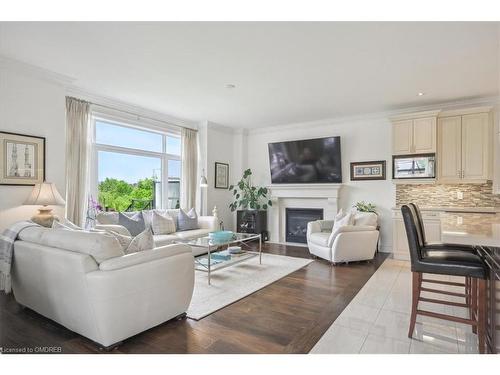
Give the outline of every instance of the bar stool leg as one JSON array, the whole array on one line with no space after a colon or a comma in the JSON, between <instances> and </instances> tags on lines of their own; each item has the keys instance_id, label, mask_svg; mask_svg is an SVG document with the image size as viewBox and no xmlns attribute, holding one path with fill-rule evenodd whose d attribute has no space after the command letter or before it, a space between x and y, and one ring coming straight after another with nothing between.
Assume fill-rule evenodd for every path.
<instances>
[{"instance_id":1,"label":"bar stool leg","mask_svg":"<svg viewBox=\"0 0 500 375\"><path fill-rule=\"evenodd\" d=\"M479 353L481 354L485 353L486 345L486 292L486 280L482 279L477 280L478 288L477 313L477 331L479 347Z\"/></svg>"},{"instance_id":2,"label":"bar stool leg","mask_svg":"<svg viewBox=\"0 0 500 375\"><path fill-rule=\"evenodd\" d=\"M477 323L478 319L477 318L477 300L478 294L477 279L472 277L471 282L471 314L470 319L476 322ZM472 332L476 334L477 334L477 324L472 324Z\"/></svg>"},{"instance_id":3,"label":"bar stool leg","mask_svg":"<svg viewBox=\"0 0 500 375\"><path fill-rule=\"evenodd\" d=\"M412 339L413 332L415 327L417 311L419 296L420 298L420 292L422 276L421 272L412 272L412 308L411 313L410 324L408 333L408 337Z\"/></svg>"}]
</instances>

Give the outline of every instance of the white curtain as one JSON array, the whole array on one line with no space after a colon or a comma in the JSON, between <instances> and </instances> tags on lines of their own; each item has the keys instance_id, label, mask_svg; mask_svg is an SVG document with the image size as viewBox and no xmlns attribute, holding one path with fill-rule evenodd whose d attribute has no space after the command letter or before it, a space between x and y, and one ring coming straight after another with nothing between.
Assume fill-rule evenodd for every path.
<instances>
[{"instance_id":1,"label":"white curtain","mask_svg":"<svg viewBox=\"0 0 500 375\"><path fill-rule=\"evenodd\" d=\"M66 96L66 218L79 226L85 224L87 202L89 190L89 171L91 163L91 139L92 133L90 130L90 103L77 99Z\"/></svg>"},{"instance_id":2,"label":"white curtain","mask_svg":"<svg viewBox=\"0 0 500 375\"><path fill-rule=\"evenodd\" d=\"M196 201L197 175L198 154L197 137L197 131L184 128L182 130L182 165L181 188L181 208L188 210L195 207Z\"/></svg>"}]
</instances>

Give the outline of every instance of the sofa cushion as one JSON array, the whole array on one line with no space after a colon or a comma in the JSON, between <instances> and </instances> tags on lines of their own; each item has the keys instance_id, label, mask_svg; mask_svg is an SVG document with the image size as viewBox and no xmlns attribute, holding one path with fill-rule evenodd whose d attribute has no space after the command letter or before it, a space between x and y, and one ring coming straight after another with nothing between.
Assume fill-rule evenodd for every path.
<instances>
[{"instance_id":1,"label":"sofa cushion","mask_svg":"<svg viewBox=\"0 0 500 375\"><path fill-rule=\"evenodd\" d=\"M162 214L156 211L153 211L152 216L152 230L155 235L164 234L170 234L176 232L176 226L173 218L172 218L166 213Z\"/></svg>"},{"instance_id":2,"label":"sofa cushion","mask_svg":"<svg viewBox=\"0 0 500 375\"><path fill-rule=\"evenodd\" d=\"M208 229L196 229L192 230L184 231L180 232L176 232L175 235L178 239L189 239L206 236L211 231Z\"/></svg>"},{"instance_id":3,"label":"sofa cushion","mask_svg":"<svg viewBox=\"0 0 500 375\"><path fill-rule=\"evenodd\" d=\"M123 226L128 229L128 230L132 236L136 236L143 232L146 228L144 218L142 212L138 212L134 215L130 217L120 212L118 215L119 224Z\"/></svg>"},{"instance_id":4,"label":"sofa cushion","mask_svg":"<svg viewBox=\"0 0 500 375\"><path fill-rule=\"evenodd\" d=\"M196 212L194 208L193 208L187 213L181 209L179 211L177 219L177 230L180 231L184 231L198 229L198 217Z\"/></svg>"},{"instance_id":5,"label":"sofa cushion","mask_svg":"<svg viewBox=\"0 0 500 375\"><path fill-rule=\"evenodd\" d=\"M328 244L329 238L331 234L330 232L317 232L315 233L311 233L309 237L310 242L317 245L325 247L328 247Z\"/></svg>"},{"instance_id":6,"label":"sofa cushion","mask_svg":"<svg viewBox=\"0 0 500 375\"><path fill-rule=\"evenodd\" d=\"M378 219L378 215L376 213L370 212L356 212L355 216L354 217L354 225L359 226L357 225L368 226L377 226Z\"/></svg>"},{"instance_id":7,"label":"sofa cushion","mask_svg":"<svg viewBox=\"0 0 500 375\"><path fill-rule=\"evenodd\" d=\"M160 235L155 235L153 236L155 245L155 247L158 247L168 245L173 243L173 241L178 239L178 238L175 233L174 234Z\"/></svg>"},{"instance_id":8,"label":"sofa cushion","mask_svg":"<svg viewBox=\"0 0 500 375\"><path fill-rule=\"evenodd\" d=\"M71 230L57 230L36 226L38 227L29 227L23 230L19 234L19 239L25 241L35 243L46 246L59 248L90 255L98 263L111 258L125 255L119 243L113 235L103 232L94 232Z\"/></svg>"},{"instance_id":9,"label":"sofa cushion","mask_svg":"<svg viewBox=\"0 0 500 375\"><path fill-rule=\"evenodd\" d=\"M149 227L142 232L138 235L132 238L130 243L127 248L123 249L125 254L128 254L153 249L155 246L153 235Z\"/></svg>"}]
</instances>

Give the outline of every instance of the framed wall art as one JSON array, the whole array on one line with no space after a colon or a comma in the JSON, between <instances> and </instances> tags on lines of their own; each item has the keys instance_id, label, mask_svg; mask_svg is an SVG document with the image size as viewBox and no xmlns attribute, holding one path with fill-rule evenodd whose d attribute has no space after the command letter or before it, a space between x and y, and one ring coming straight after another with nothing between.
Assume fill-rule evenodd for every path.
<instances>
[{"instance_id":1,"label":"framed wall art","mask_svg":"<svg viewBox=\"0 0 500 375\"><path fill-rule=\"evenodd\" d=\"M215 188L228 189L229 185L229 164L217 162L215 162Z\"/></svg>"},{"instance_id":2,"label":"framed wall art","mask_svg":"<svg viewBox=\"0 0 500 375\"><path fill-rule=\"evenodd\" d=\"M45 138L41 137L0 131L0 185L32 185L44 182L45 178Z\"/></svg>"},{"instance_id":3,"label":"framed wall art","mask_svg":"<svg viewBox=\"0 0 500 375\"><path fill-rule=\"evenodd\" d=\"M350 171L351 181L374 180L386 180L386 161L384 160L382 161L350 162Z\"/></svg>"}]
</instances>

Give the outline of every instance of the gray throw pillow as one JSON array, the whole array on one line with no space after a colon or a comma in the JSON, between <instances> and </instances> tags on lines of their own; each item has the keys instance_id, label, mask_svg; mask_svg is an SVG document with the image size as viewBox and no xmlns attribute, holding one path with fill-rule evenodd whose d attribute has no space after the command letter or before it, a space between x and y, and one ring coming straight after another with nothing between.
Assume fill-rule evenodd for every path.
<instances>
[{"instance_id":1,"label":"gray throw pillow","mask_svg":"<svg viewBox=\"0 0 500 375\"><path fill-rule=\"evenodd\" d=\"M145 224L144 218L141 211L130 217L129 217L124 214L120 212L118 220L118 224L123 226L128 229L128 230L133 237L135 237L146 229Z\"/></svg>"},{"instance_id":2,"label":"gray throw pillow","mask_svg":"<svg viewBox=\"0 0 500 375\"><path fill-rule=\"evenodd\" d=\"M194 208L193 208L186 214L184 210L180 209L177 218L177 231L185 231L189 230L198 229L199 228L198 223L198 217L196 212Z\"/></svg>"}]
</instances>

